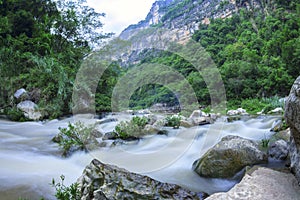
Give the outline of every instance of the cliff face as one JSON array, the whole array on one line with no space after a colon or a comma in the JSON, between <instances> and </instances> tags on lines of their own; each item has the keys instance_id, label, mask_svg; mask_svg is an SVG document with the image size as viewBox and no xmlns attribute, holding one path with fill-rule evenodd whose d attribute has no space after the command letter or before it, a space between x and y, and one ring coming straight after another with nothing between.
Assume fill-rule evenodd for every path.
<instances>
[{"instance_id":1,"label":"cliff face","mask_svg":"<svg viewBox=\"0 0 300 200\"><path fill-rule=\"evenodd\" d=\"M120 38L124 40L128 40L142 30L152 27L157 27L171 30L172 34L180 41L190 37L198 28L200 23L207 24L209 23L211 19L220 18L224 18L231 17L233 13L235 13L241 8L245 8L249 10L259 9L263 9L264 5L261 0L157 0L153 5L145 20L141 21L137 24L131 25L127 28L120 34Z\"/></svg>"}]
</instances>

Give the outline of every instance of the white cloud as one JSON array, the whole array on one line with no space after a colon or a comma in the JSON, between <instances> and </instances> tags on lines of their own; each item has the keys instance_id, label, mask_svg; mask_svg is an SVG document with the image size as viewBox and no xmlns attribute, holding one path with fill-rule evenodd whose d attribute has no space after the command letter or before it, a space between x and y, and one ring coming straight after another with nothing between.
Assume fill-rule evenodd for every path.
<instances>
[{"instance_id":1,"label":"white cloud","mask_svg":"<svg viewBox=\"0 0 300 200\"><path fill-rule=\"evenodd\" d=\"M106 17L101 21L104 23L103 32L115 32L117 35L128 26L131 24L135 24L144 19L150 10L152 5L156 0L87 0L88 4L92 7L98 12L105 13Z\"/></svg>"}]
</instances>

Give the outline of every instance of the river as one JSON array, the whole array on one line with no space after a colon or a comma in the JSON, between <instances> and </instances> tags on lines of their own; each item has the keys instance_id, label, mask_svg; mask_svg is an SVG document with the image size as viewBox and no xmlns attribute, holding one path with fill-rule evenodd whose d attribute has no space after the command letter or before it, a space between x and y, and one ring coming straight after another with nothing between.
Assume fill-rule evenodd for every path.
<instances>
[{"instance_id":1,"label":"river","mask_svg":"<svg viewBox=\"0 0 300 200\"><path fill-rule=\"evenodd\" d=\"M50 185L52 178L58 181L61 174L65 176L65 184L68 185L76 181L81 174L86 165L94 158L96 158L104 163L113 164L126 169L130 171L146 175L160 181L178 184L193 191L204 191L210 194L219 191L227 191L237 182L233 180L211 179L200 178L197 174L193 172L192 167L193 162L204 154L209 148L215 144L225 135L236 135L255 140L260 140L266 137L270 137L273 133L269 131L274 122L279 117L271 116L262 116L264 117L250 118L230 123L225 122L221 119L214 124L190 128L181 128L177 130L167 127L168 135L159 135L149 136L137 141L128 142L110 147L106 147L96 151L91 151L87 153L82 152L78 152L67 158L62 158L57 144L50 141L59 132L58 127L67 127L68 123L78 119L73 117L61 120L55 120L44 122L13 122L5 120L0 120L0 199L7 200L14 200L19 198L38 199L43 196L46 199L55 199L54 194L54 190ZM111 131L118 122L110 122L99 125L98 129L103 132ZM118 120L124 119L130 115L110 115L105 118L118 118ZM93 123L97 119L81 119Z\"/></svg>"}]
</instances>

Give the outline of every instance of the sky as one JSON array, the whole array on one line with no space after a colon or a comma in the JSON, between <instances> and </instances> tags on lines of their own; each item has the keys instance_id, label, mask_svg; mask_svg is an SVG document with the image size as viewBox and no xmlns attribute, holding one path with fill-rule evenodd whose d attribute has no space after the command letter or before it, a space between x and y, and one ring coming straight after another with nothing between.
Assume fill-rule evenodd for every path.
<instances>
[{"instance_id":1,"label":"sky","mask_svg":"<svg viewBox=\"0 0 300 200\"><path fill-rule=\"evenodd\" d=\"M106 17L102 19L101 23L104 23L103 32L114 32L118 36L121 32L123 30L130 25L138 23L140 21L145 19L147 15L150 10L152 5L156 0L87 0L89 6L93 7L97 12L104 13L106 14Z\"/></svg>"}]
</instances>

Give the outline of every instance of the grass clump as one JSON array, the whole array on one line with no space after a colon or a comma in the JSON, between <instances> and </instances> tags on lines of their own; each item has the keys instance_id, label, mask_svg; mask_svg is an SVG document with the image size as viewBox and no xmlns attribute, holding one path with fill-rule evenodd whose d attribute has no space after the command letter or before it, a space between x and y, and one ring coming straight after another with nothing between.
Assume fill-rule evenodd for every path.
<instances>
[{"instance_id":1,"label":"grass clump","mask_svg":"<svg viewBox=\"0 0 300 200\"><path fill-rule=\"evenodd\" d=\"M63 175L60 176L61 181L57 183L53 178L51 183L52 187L54 187L56 191L55 197L59 200L78 200L81 198L81 194L78 185L79 187L78 183L74 183L69 186L65 186L64 184L65 176Z\"/></svg>"},{"instance_id":2,"label":"grass clump","mask_svg":"<svg viewBox=\"0 0 300 200\"><path fill-rule=\"evenodd\" d=\"M166 124L164 125L171 127L175 128L173 129L178 129L180 125L180 120L182 119L180 115L174 115L166 117Z\"/></svg>"},{"instance_id":3,"label":"grass clump","mask_svg":"<svg viewBox=\"0 0 300 200\"><path fill-rule=\"evenodd\" d=\"M25 121L29 121L29 119L27 119L24 115L22 111L17 108L11 108L6 111L6 112L9 119L13 121L23 122Z\"/></svg>"}]
</instances>

